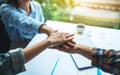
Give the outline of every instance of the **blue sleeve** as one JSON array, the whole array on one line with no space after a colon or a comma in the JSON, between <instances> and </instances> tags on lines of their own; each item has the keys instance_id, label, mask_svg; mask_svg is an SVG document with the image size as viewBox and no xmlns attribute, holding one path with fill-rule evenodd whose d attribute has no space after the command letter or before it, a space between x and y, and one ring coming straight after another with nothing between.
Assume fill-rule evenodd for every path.
<instances>
[{"instance_id":1,"label":"blue sleeve","mask_svg":"<svg viewBox=\"0 0 120 75\"><path fill-rule=\"evenodd\" d=\"M0 74L3 75L14 75L19 73L25 71L25 67L24 66L25 62L24 55L21 48L19 48L15 49L10 51L11 52L5 53L0 54Z\"/></svg>"},{"instance_id":2,"label":"blue sleeve","mask_svg":"<svg viewBox=\"0 0 120 75\"><path fill-rule=\"evenodd\" d=\"M36 15L41 16L40 18L39 16L39 21L44 22L45 22L44 14L43 13L41 5L37 2L33 1L30 2L34 4L32 5L35 5L36 9L36 11L38 11L40 12Z\"/></svg>"},{"instance_id":3,"label":"blue sleeve","mask_svg":"<svg viewBox=\"0 0 120 75\"><path fill-rule=\"evenodd\" d=\"M1 13L0 14L2 14L1 17L2 15L2 19L5 24L6 25L13 26L14 24L14 27L19 27L26 31L32 31L30 30L35 31L39 31L36 29L40 29L38 28L44 23L42 21L38 21L26 15L22 14L19 12L18 11L14 6L6 4L2 4L1 7ZM30 28L25 28L28 27Z\"/></svg>"}]
</instances>

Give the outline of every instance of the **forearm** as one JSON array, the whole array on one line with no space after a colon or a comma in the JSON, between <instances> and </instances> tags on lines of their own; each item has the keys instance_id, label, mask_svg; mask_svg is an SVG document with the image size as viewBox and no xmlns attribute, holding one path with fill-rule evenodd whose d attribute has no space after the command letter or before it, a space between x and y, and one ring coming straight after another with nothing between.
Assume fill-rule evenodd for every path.
<instances>
[{"instance_id":1,"label":"forearm","mask_svg":"<svg viewBox=\"0 0 120 75\"><path fill-rule=\"evenodd\" d=\"M49 36L52 32L56 31L54 30L50 27L49 27L46 25L42 25L39 29L39 31L48 35Z\"/></svg>"},{"instance_id":2,"label":"forearm","mask_svg":"<svg viewBox=\"0 0 120 75\"><path fill-rule=\"evenodd\" d=\"M91 60L92 60L92 49L94 48L91 47L79 44L80 45L77 44L75 45L76 49L76 53L80 54Z\"/></svg>"},{"instance_id":3,"label":"forearm","mask_svg":"<svg viewBox=\"0 0 120 75\"><path fill-rule=\"evenodd\" d=\"M54 32L52 33L51 34L47 39L40 42L30 47L25 48L24 50L24 54L26 62L27 62L33 58L44 50L48 47L55 45L54 46L60 45L66 42L66 41L70 41L74 38L73 37L72 38L73 34L62 33L58 32Z\"/></svg>"},{"instance_id":4,"label":"forearm","mask_svg":"<svg viewBox=\"0 0 120 75\"><path fill-rule=\"evenodd\" d=\"M93 48L88 46L82 45L75 45L75 49L76 51L74 52L82 55L86 57L92 61L92 65L97 67L101 69L106 72L112 73L118 75L119 75L120 71L119 69L120 61L119 62L120 58L119 57L120 51L116 51L111 49L108 50L99 48ZM112 70L111 68L112 66Z\"/></svg>"},{"instance_id":5,"label":"forearm","mask_svg":"<svg viewBox=\"0 0 120 75\"><path fill-rule=\"evenodd\" d=\"M51 43L49 42L51 41L45 40L42 41L32 46L25 48L24 51L25 61L27 62L33 58L44 50L48 47L49 47Z\"/></svg>"}]
</instances>

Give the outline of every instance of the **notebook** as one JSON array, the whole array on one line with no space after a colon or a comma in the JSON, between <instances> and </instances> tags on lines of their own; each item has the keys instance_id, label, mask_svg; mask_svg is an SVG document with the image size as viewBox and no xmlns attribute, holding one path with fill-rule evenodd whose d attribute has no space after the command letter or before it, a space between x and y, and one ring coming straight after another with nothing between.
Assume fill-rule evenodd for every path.
<instances>
[{"instance_id":1,"label":"notebook","mask_svg":"<svg viewBox=\"0 0 120 75\"><path fill-rule=\"evenodd\" d=\"M70 54L70 55L73 60L73 61L78 69L80 70L89 69L87 68L92 68L94 66L91 65L91 61L83 56L79 54ZM77 43L82 44L89 46L92 46L93 48L94 45L90 39L86 37L77 36L77 38L75 38L75 41L77 41Z\"/></svg>"}]
</instances>

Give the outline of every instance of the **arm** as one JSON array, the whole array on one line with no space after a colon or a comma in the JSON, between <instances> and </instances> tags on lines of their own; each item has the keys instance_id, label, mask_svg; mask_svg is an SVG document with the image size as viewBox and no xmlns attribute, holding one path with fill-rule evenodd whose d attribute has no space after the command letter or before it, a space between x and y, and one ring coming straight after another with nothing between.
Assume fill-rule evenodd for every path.
<instances>
[{"instance_id":1,"label":"arm","mask_svg":"<svg viewBox=\"0 0 120 75\"><path fill-rule=\"evenodd\" d=\"M76 44L74 47L76 51L75 53L81 54L82 55L91 60L92 58L92 50L93 48L85 45L79 44L80 45Z\"/></svg>"},{"instance_id":2,"label":"arm","mask_svg":"<svg viewBox=\"0 0 120 75\"><path fill-rule=\"evenodd\" d=\"M84 45L79 44L75 44L73 48L72 46L71 49L67 50L62 49L62 51L68 52L71 53L76 53L80 54L84 56L92 61L92 65L97 67L101 69L106 72L112 73L118 75L120 74L120 56L119 58L120 54L120 51L110 50L112 49L108 50L97 48L95 48Z\"/></svg>"},{"instance_id":3,"label":"arm","mask_svg":"<svg viewBox=\"0 0 120 75\"><path fill-rule=\"evenodd\" d=\"M120 54L120 51L116 51L111 49L107 50L98 48L94 48L92 52L92 65L93 65L97 67L102 69L103 71L117 75L120 75L120 56L119 58Z\"/></svg>"},{"instance_id":4,"label":"arm","mask_svg":"<svg viewBox=\"0 0 120 75\"><path fill-rule=\"evenodd\" d=\"M30 47L28 47L24 49L24 53L26 62L27 62L33 58L47 48L51 46L57 46L69 41L70 41L74 38L73 37L72 38L73 34L63 33L57 32L53 32L48 38Z\"/></svg>"},{"instance_id":5,"label":"arm","mask_svg":"<svg viewBox=\"0 0 120 75\"><path fill-rule=\"evenodd\" d=\"M0 56L0 74L5 75L11 74L9 75L11 75L19 73L23 71L25 71L25 67L24 66L25 62L28 62L29 61L44 50L48 47L53 45L55 46L63 44L65 42L70 41L74 38L72 36L74 35L72 34L65 33L53 32L48 38L32 46L28 47L24 49L18 48L13 50L9 50L11 51L7 53L1 53Z\"/></svg>"},{"instance_id":6,"label":"arm","mask_svg":"<svg viewBox=\"0 0 120 75\"><path fill-rule=\"evenodd\" d=\"M43 25L39 28L39 32L41 32L47 34L49 37L51 33L55 31L56 30L54 30L50 27L47 26L47 25Z\"/></svg>"},{"instance_id":7,"label":"arm","mask_svg":"<svg viewBox=\"0 0 120 75\"><path fill-rule=\"evenodd\" d=\"M44 40L34 45L24 49L24 53L26 62L27 62L33 58L44 50L48 47L49 47L51 43L50 42L50 41L46 39L47 40Z\"/></svg>"}]
</instances>

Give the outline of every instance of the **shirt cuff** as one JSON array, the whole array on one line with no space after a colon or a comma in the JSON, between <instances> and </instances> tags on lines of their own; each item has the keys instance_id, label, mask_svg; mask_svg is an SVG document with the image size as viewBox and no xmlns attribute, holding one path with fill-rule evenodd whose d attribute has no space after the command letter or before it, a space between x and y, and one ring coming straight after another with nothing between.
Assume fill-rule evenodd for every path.
<instances>
[{"instance_id":1,"label":"shirt cuff","mask_svg":"<svg viewBox=\"0 0 120 75\"><path fill-rule=\"evenodd\" d=\"M18 48L14 50L12 50L9 52L11 56L12 66L13 66L13 70L16 74L21 72L25 71L25 65L24 67L25 61L24 54L22 50L22 48Z\"/></svg>"},{"instance_id":2,"label":"shirt cuff","mask_svg":"<svg viewBox=\"0 0 120 75\"><path fill-rule=\"evenodd\" d=\"M41 24L41 25L38 30L39 33L41 33L40 30L43 25L47 25L45 24Z\"/></svg>"},{"instance_id":3,"label":"shirt cuff","mask_svg":"<svg viewBox=\"0 0 120 75\"><path fill-rule=\"evenodd\" d=\"M30 21L29 21L31 25L32 23L32 25L35 29L39 29L44 23L45 22L42 22L35 20L31 18L30 17Z\"/></svg>"},{"instance_id":4,"label":"shirt cuff","mask_svg":"<svg viewBox=\"0 0 120 75\"><path fill-rule=\"evenodd\" d=\"M92 55L92 65L97 67L101 67L99 66L102 65L102 59L103 57L102 56L104 49L97 48L93 48Z\"/></svg>"}]
</instances>

